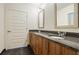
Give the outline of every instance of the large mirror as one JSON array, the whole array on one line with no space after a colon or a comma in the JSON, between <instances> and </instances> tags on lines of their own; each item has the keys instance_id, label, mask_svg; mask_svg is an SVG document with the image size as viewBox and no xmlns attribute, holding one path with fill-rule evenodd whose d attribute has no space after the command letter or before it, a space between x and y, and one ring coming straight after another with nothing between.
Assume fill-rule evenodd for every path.
<instances>
[{"instance_id":1,"label":"large mirror","mask_svg":"<svg viewBox=\"0 0 79 59\"><path fill-rule=\"evenodd\" d=\"M40 28L44 28L44 9L43 10L42 8L38 14L38 27Z\"/></svg>"},{"instance_id":2,"label":"large mirror","mask_svg":"<svg viewBox=\"0 0 79 59\"><path fill-rule=\"evenodd\" d=\"M59 28L77 28L78 26L78 4L70 3L59 3L57 4L56 5L56 17L57 15L56 20L56 27Z\"/></svg>"}]
</instances>

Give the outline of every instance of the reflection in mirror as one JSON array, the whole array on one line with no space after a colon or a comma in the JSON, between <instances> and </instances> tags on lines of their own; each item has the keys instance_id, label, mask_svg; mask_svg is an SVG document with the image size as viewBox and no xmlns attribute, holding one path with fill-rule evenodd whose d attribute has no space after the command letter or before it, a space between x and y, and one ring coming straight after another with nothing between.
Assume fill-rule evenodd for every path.
<instances>
[{"instance_id":1,"label":"reflection in mirror","mask_svg":"<svg viewBox=\"0 0 79 59\"><path fill-rule=\"evenodd\" d=\"M57 27L68 27L66 26L70 27L68 26L74 26L75 25L75 21L76 11L75 7L78 7L74 5L76 4L72 3L60 3L56 5L57 9L56 7L57 11L57 23L56 21L57 25L56 23Z\"/></svg>"},{"instance_id":2,"label":"reflection in mirror","mask_svg":"<svg viewBox=\"0 0 79 59\"><path fill-rule=\"evenodd\" d=\"M68 19L68 24L70 25L74 25L74 12L68 13L68 17L67 15Z\"/></svg>"}]
</instances>

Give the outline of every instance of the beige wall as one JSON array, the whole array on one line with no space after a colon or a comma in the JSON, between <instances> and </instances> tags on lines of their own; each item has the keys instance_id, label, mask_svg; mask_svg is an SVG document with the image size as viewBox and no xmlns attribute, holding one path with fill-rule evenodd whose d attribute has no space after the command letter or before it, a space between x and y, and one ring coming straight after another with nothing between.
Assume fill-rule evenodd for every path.
<instances>
[{"instance_id":1,"label":"beige wall","mask_svg":"<svg viewBox=\"0 0 79 59\"><path fill-rule=\"evenodd\" d=\"M0 54L4 48L4 4L0 4Z\"/></svg>"},{"instance_id":2,"label":"beige wall","mask_svg":"<svg viewBox=\"0 0 79 59\"><path fill-rule=\"evenodd\" d=\"M31 29L38 29L38 7L37 9L36 5L32 4L34 5L31 4L28 8L28 28Z\"/></svg>"},{"instance_id":3,"label":"beige wall","mask_svg":"<svg viewBox=\"0 0 79 59\"><path fill-rule=\"evenodd\" d=\"M39 12L39 4L30 4L29 8L28 8L28 27L29 29L40 29L38 28L38 12ZM55 19L54 13L55 13L54 11L56 11L54 10L54 4L50 4L48 3L45 8L45 19L44 19L45 22L44 22L44 28L42 30L52 30L55 26L53 24L55 24L55 22L54 22L55 20L54 20ZM52 25L52 26L51 26Z\"/></svg>"},{"instance_id":4,"label":"beige wall","mask_svg":"<svg viewBox=\"0 0 79 59\"><path fill-rule=\"evenodd\" d=\"M55 26L55 16L54 12L55 14L54 10L55 12L54 5L55 4L50 4L52 3L48 4L47 4L45 8L45 21L44 26L44 30L51 30L55 28L54 24Z\"/></svg>"}]
</instances>

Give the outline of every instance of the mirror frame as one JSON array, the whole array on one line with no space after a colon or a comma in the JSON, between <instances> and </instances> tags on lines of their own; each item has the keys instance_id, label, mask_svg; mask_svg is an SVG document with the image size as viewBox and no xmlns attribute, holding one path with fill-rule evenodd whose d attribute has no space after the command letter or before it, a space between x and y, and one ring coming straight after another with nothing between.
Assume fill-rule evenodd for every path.
<instances>
[{"instance_id":1,"label":"mirror frame","mask_svg":"<svg viewBox=\"0 0 79 59\"><path fill-rule=\"evenodd\" d=\"M44 28L44 26L45 16L44 18L45 13L44 9L41 9L38 13L38 28L43 28ZM43 16L42 20L43 18L43 23L42 27L40 25L40 20L39 16L40 18L40 14L41 12L43 14L42 18Z\"/></svg>"},{"instance_id":2,"label":"mirror frame","mask_svg":"<svg viewBox=\"0 0 79 59\"><path fill-rule=\"evenodd\" d=\"M55 28L62 29L66 29L71 28L69 29L74 28L78 28L79 26L79 4L78 3L74 3L75 16L74 19L75 20L74 25L70 25L69 27L69 25L65 26L57 26L57 4L55 4L55 11L56 9L55 14Z\"/></svg>"}]
</instances>

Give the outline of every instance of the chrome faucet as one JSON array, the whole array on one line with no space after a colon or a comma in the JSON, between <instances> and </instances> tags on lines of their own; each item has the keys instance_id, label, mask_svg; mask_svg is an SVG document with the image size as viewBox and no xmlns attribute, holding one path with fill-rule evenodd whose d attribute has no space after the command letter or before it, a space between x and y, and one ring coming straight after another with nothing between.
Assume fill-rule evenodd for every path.
<instances>
[{"instance_id":1,"label":"chrome faucet","mask_svg":"<svg viewBox=\"0 0 79 59\"><path fill-rule=\"evenodd\" d=\"M67 32L62 32L58 31L58 36L63 37L65 37L66 33Z\"/></svg>"}]
</instances>

